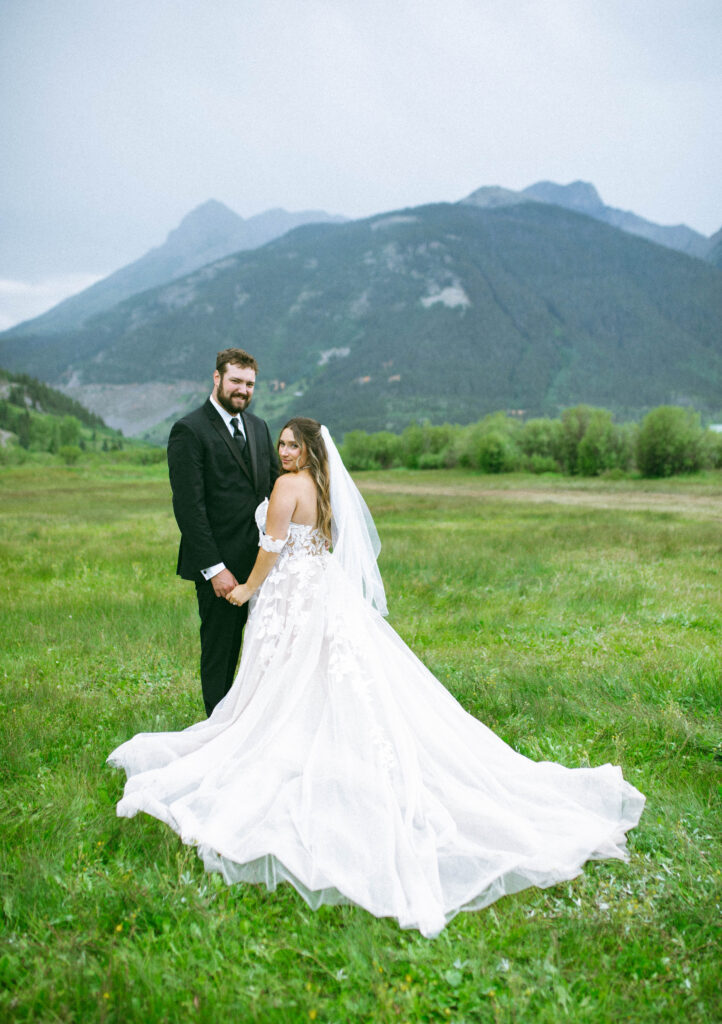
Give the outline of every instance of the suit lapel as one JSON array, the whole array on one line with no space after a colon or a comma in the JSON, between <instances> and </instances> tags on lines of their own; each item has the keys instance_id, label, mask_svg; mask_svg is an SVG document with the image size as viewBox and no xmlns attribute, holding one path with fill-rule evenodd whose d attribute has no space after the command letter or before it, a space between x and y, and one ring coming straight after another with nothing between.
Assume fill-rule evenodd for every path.
<instances>
[{"instance_id":1,"label":"suit lapel","mask_svg":"<svg viewBox=\"0 0 722 1024\"><path fill-rule=\"evenodd\" d=\"M207 414L212 425L221 438L236 461L246 475L253 483L253 477L249 469L241 455L236 444L233 439L221 416L217 413L209 399L205 406ZM244 418L244 426L246 422Z\"/></svg>"}]
</instances>

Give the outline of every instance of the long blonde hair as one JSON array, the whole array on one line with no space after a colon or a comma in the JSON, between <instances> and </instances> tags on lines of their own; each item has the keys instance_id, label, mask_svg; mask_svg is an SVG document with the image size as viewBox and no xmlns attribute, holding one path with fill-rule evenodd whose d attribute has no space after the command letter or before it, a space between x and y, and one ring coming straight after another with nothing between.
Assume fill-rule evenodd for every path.
<instances>
[{"instance_id":1,"label":"long blonde hair","mask_svg":"<svg viewBox=\"0 0 722 1024\"><path fill-rule=\"evenodd\" d=\"M331 538L331 523L330 480L327 451L321 433L321 424L309 417L292 417L281 430L290 429L298 445L305 445L307 454L307 466L316 486L317 500L317 527L330 542Z\"/></svg>"}]
</instances>

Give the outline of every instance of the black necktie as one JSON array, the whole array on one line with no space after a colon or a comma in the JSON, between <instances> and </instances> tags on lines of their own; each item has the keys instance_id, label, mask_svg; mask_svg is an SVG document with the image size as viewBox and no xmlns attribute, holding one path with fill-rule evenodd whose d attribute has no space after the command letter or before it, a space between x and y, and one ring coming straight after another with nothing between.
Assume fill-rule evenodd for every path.
<instances>
[{"instance_id":1,"label":"black necktie","mask_svg":"<svg viewBox=\"0 0 722 1024\"><path fill-rule=\"evenodd\" d=\"M232 417L231 421L230 421L233 427L233 438L241 455L245 457L246 438L243 432L240 428L238 417Z\"/></svg>"}]
</instances>

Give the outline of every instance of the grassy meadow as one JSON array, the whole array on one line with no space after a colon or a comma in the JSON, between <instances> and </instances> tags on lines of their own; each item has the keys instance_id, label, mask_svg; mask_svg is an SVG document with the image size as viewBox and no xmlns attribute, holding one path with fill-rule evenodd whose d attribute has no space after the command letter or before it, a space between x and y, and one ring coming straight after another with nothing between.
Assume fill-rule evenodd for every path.
<instances>
[{"instance_id":1,"label":"grassy meadow","mask_svg":"<svg viewBox=\"0 0 722 1024\"><path fill-rule=\"evenodd\" d=\"M555 759L569 766L616 762L649 799L640 826L629 836L630 862L593 862L574 882L505 898L485 911L459 915L432 941L350 906L311 912L292 888L225 887L168 828L145 816L123 821L114 816L124 777L104 764L108 751L139 730L184 728L202 716L197 660L197 617L193 587L174 577L177 538L164 465L80 464L70 467L30 465L0 469L2 713L0 1019L21 1022L350 1022L708 1022L722 1018L719 932L722 879L720 792L722 769L722 472L650 483L523 476L487 477L464 471L359 473L358 479L380 527L391 624L462 703L518 750L535 759Z\"/></svg>"}]
</instances>

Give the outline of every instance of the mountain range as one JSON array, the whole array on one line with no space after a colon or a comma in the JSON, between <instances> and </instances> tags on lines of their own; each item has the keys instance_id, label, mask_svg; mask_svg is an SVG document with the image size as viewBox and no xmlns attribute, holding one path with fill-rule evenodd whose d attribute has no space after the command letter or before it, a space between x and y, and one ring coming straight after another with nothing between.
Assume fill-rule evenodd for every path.
<instances>
[{"instance_id":1,"label":"mountain range","mask_svg":"<svg viewBox=\"0 0 722 1024\"><path fill-rule=\"evenodd\" d=\"M111 308L130 296L184 276L201 267L236 252L257 248L303 224L320 222L343 223L346 218L319 211L288 212L282 209L272 209L245 220L219 201L209 200L189 213L169 235L162 245L79 293L63 301L44 314L11 328L8 334L17 335L56 333L80 328L91 317Z\"/></svg>"},{"instance_id":2,"label":"mountain range","mask_svg":"<svg viewBox=\"0 0 722 1024\"><path fill-rule=\"evenodd\" d=\"M207 393L216 350L231 344L242 344L258 357L262 371L254 409L277 427L287 415L299 412L319 417L339 434L351 429L401 429L414 418L467 422L501 408L529 415L550 413L579 402L602 405L631 418L660 403L690 404L716 418L722 411L722 274L714 262L721 238L705 239L687 228L665 228L604 206L591 185L541 183L521 192L482 188L462 201L398 210L357 221L305 224L255 249L225 254L181 277L129 297L69 328L47 320L63 306L0 336L0 365L51 380L125 432L164 438L168 422ZM207 204L188 218L199 240L195 250L209 252L227 220L220 204ZM219 229L204 230L216 217Z\"/></svg>"}]
</instances>

